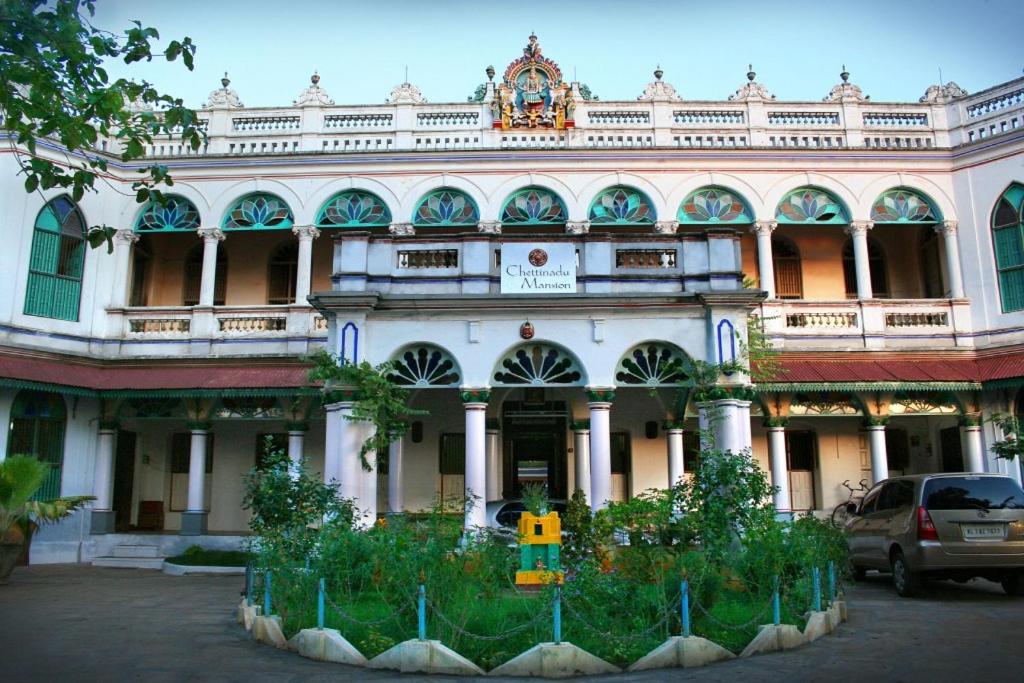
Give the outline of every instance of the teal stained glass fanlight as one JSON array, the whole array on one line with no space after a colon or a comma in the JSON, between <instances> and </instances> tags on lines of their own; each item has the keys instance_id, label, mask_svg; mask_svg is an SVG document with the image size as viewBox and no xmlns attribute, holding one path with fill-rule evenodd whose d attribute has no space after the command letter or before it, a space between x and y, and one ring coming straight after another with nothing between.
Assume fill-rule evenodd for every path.
<instances>
[{"instance_id":1,"label":"teal stained glass fanlight","mask_svg":"<svg viewBox=\"0 0 1024 683\"><path fill-rule=\"evenodd\" d=\"M151 202L138 218L135 227L135 232L195 232L200 226L200 219L198 211L192 202L180 196L168 196L164 204Z\"/></svg>"},{"instance_id":2,"label":"teal stained glass fanlight","mask_svg":"<svg viewBox=\"0 0 1024 683\"><path fill-rule=\"evenodd\" d=\"M927 198L914 191L902 189L893 189L885 192L876 199L871 209L871 220L877 223L935 223L938 219L938 212Z\"/></svg>"},{"instance_id":3,"label":"teal stained glass fanlight","mask_svg":"<svg viewBox=\"0 0 1024 683\"><path fill-rule=\"evenodd\" d=\"M589 221L594 224L643 225L653 224L656 219L655 211L649 199L639 191L629 187L621 186L606 188L597 196L590 206L589 215Z\"/></svg>"},{"instance_id":4,"label":"teal stained glass fanlight","mask_svg":"<svg viewBox=\"0 0 1024 683\"><path fill-rule=\"evenodd\" d=\"M738 195L726 189L715 187L704 187L690 193L680 205L677 216L680 223L737 223L748 224L753 221L753 213L742 198Z\"/></svg>"},{"instance_id":5,"label":"teal stained glass fanlight","mask_svg":"<svg viewBox=\"0 0 1024 683\"><path fill-rule=\"evenodd\" d=\"M392 220L390 212L382 200L372 193L354 190L340 193L328 201L318 212L316 220L316 226L321 228L389 226Z\"/></svg>"},{"instance_id":6,"label":"teal stained glass fanlight","mask_svg":"<svg viewBox=\"0 0 1024 683\"><path fill-rule=\"evenodd\" d=\"M812 223L845 224L849 223L849 214L838 199L826 192L815 188L802 188L789 192L779 203L776 210L776 220L781 223Z\"/></svg>"},{"instance_id":7,"label":"teal stained glass fanlight","mask_svg":"<svg viewBox=\"0 0 1024 683\"><path fill-rule=\"evenodd\" d=\"M476 225L479 221L479 212L473 200L465 194L457 190L447 189L440 189L429 193L418 204L413 214L413 224L417 226L459 226Z\"/></svg>"},{"instance_id":8,"label":"teal stained glass fanlight","mask_svg":"<svg viewBox=\"0 0 1024 683\"><path fill-rule=\"evenodd\" d=\"M623 385L641 385L654 386L673 385L686 382L689 378L686 368L690 362L688 356L677 346L663 342L649 342L634 347L621 359L616 374L616 380Z\"/></svg>"},{"instance_id":9,"label":"teal stained glass fanlight","mask_svg":"<svg viewBox=\"0 0 1024 683\"><path fill-rule=\"evenodd\" d=\"M246 196L238 200L228 212L223 221L223 230L283 230L290 229L293 225L293 215L287 204L282 199L269 194L259 193Z\"/></svg>"},{"instance_id":10,"label":"teal stained glass fanlight","mask_svg":"<svg viewBox=\"0 0 1024 683\"><path fill-rule=\"evenodd\" d=\"M564 224L567 219L567 212L563 202L554 192L541 188L526 188L516 192L506 201L501 213L501 222L505 224L542 225Z\"/></svg>"}]
</instances>

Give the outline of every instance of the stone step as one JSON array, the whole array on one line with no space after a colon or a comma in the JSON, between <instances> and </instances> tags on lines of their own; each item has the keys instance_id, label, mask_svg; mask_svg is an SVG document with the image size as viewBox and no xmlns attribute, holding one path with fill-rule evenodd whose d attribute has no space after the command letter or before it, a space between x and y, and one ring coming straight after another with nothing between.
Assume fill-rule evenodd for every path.
<instances>
[{"instance_id":1,"label":"stone step","mask_svg":"<svg viewBox=\"0 0 1024 683\"><path fill-rule=\"evenodd\" d=\"M164 557L127 557L103 556L92 559L92 566L121 568L162 569Z\"/></svg>"},{"instance_id":2,"label":"stone step","mask_svg":"<svg viewBox=\"0 0 1024 683\"><path fill-rule=\"evenodd\" d=\"M113 557L124 558L159 558L160 554L158 546L152 545L116 545L113 550Z\"/></svg>"}]
</instances>

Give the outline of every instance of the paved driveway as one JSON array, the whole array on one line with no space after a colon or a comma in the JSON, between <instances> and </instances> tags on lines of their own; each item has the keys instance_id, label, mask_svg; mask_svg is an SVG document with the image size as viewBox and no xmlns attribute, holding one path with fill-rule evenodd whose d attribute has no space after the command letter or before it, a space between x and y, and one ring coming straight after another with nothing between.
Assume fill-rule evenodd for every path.
<instances>
[{"instance_id":1,"label":"paved driveway","mask_svg":"<svg viewBox=\"0 0 1024 683\"><path fill-rule=\"evenodd\" d=\"M16 569L9 585L0 587L0 680L7 682L34 681L187 681L449 680L445 677L406 676L319 663L253 643L233 619L242 580L238 577L172 577L153 571L62 565ZM836 634L798 650L730 662L695 670L665 670L618 676L608 680L649 681L676 679L700 681L817 681L822 680L941 681L1021 680L1020 646L1024 641L1024 600L1005 597L996 585L984 582L933 584L926 599L897 599L885 577L871 577L850 591L850 619Z\"/></svg>"}]
</instances>

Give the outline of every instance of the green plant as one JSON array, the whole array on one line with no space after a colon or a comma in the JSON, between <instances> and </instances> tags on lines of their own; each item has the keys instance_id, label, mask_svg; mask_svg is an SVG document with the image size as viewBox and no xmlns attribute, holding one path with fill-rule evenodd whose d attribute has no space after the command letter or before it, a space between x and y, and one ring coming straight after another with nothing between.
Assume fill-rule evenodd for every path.
<instances>
[{"instance_id":1,"label":"green plant","mask_svg":"<svg viewBox=\"0 0 1024 683\"><path fill-rule=\"evenodd\" d=\"M521 497L526 511L536 516L546 515L549 508L549 499L546 485L538 482L531 482L526 484L522 488Z\"/></svg>"},{"instance_id":2,"label":"green plant","mask_svg":"<svg viewBox=\"0 0 1024 683\"><path fill-rule=\"evenodd\" d=\"M997 414L990 416L989 421L1002 432L1003 438L993 442L991 448L996 457L1009 460L1024 457L1024 442L1021 438L1021 427L1019 419L1012 415Z\"/></svg>"},{"instance_id":3,"label":"green plant","mask_svg":"<svg viewBox=\"0 0 1024 683\"><path fill-rule=\"evenodd\" d=\"M345 416L349 421L369 423L372 427L372 434L361 446L359 455L363 468L369 472L371 468L369 457L374 457L377 462L387 457L390 444L404 435L409 426L408 417L426 415L427 411L411 408L407 405L408 391L389 379L392 363L384 363L374 366L365 361L357 364L337 358L323 348L305 359L312 365L309 374L310 381L324 383L324 401L348 400L352 402L352 413Z\"/></svg>"},{"instance_id":4,"label":"green plant","mask_svg":"<svg viewBox=\"0 0 1024 683\"><path fill-rule=\"evenodd\" d=\"M575 566L587 558L592 557L598 548L598 535L594 523L593 515L585 493L580 489L576 489L568 502L565 513L562 517L561 524L564 535L563 539L562 556L565 563L570 566Z\"/></svg>"}]
</instances>

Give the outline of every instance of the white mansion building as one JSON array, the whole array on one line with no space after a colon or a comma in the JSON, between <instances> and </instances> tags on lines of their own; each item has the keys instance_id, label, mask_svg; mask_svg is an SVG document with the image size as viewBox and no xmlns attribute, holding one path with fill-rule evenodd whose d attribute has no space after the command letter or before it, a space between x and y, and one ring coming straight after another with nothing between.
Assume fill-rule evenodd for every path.
<instances>
[{"instance_id":1,"label":"white mansion building","mask_svg":"<svg viewBox=\"0 0 1024 683\"><path fill-rule=\"evenodd\" d=\"M482 100L432 104L409 82L395 87L384 105L336 105L315 77L291 107L246 108L226 78L199 112L209 140L196 152L173 139L158 140L146 153L170 168L175 180L167 205L140 206L129 189L143 163L122 163L114 140L102 141L111 176L77 204L62 194L25 193L12 147L4 150L0 233L6 246L0 314L0 455L34 454L52 465L43 496L94 494L93 509L40 533L32 547L32 562L87 561L147 532L165 548L234 542L248 529L241 476L257 463L265 434L330 479L370 515L427 508L439 497L515 498L526 481L544 481L557 499L581 487L595 507L670 483L695 466L699 415L711 406L723 417L713 426L719 448L751 448L777 487L780 510L827 511L848 497L842 483L924 471L989 471L1021 476L1020 463L995 458L990 445L1002 436L987 418L1024 409L1024 78L969 95L953 83L931 86L917 102L874 103L844 74L810 101L779 102L751 71L734 95L719 101L687 101L659 72L634 101L600 101L562 75L534 38L502 74L488 68ZM322 346L350 361L395 362L393 379L411 389L411 406L425 410L374 472L363 472L356 456L364 428L344 418L348 403L324 404L300 357ZM697 397L686 361L726 362L739 355L750 315L757 315L780 354L777 376L754 385L738 371ZM84 229L97 223L118 227L113 252L86 247ZM61 148L39 144L40 153L62 160ZM483 523L483 506L476 505L467 522Z\"/></svg>"}]
</instances>

